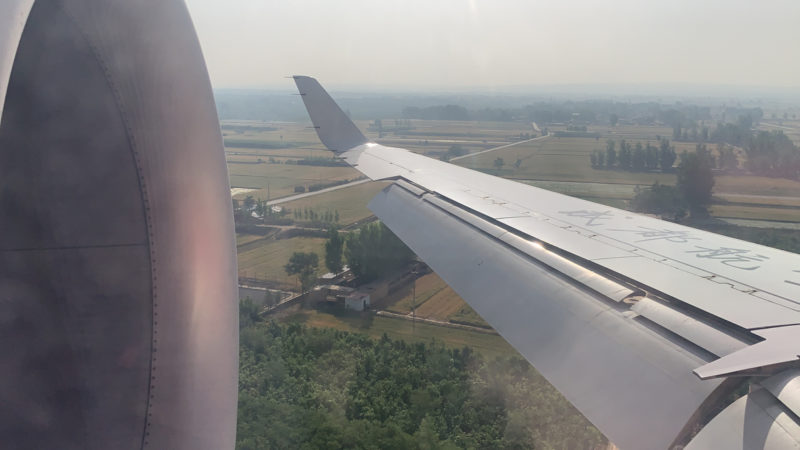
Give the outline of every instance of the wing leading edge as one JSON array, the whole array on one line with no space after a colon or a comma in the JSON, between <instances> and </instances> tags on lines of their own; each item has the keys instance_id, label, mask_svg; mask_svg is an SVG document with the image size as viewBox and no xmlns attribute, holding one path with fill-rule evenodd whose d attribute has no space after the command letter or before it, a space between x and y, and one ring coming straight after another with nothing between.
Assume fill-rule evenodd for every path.
<instances>
[{"instance_id":1,"label":"wing leading edge","mask_svg":"<svg viewBox=\"0 0 800 450\"><path fill-rule=\"evenodd\" d=\"M294 77L313 122L324 143L346 161L372 179L396 180L369 203L372 210L606 435L622 448L663 448L681 444L701 448L731 426L744 433L733 448L751 448L754 441L767 448L793 441L800 447L800 427L796 421L800 406L800 373L791 370L798 365L797 335L800 328L800 284L791 281L800 274L800 256L646 217L524 185L432 159L404 150L368 142L341 110L314 78ZM709 421L724 396L752 374L762 377L749 394ZM693 433L707 423L694 440ZM343 150L342 142L355 143Z\"/></svg>"}]
</instances>

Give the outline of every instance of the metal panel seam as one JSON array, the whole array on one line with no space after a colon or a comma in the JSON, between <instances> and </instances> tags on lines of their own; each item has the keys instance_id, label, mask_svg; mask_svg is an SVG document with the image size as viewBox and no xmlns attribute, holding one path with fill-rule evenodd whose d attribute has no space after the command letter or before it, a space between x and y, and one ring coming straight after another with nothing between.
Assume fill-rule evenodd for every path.
<instances>
[{"instance_id":1,"label":"metal panel seam","mask_svg":"<svg viewBox=\"0 0 800 450\"><path fill-rule=\"evenodd\" d=\"M143 172L143 168L133 131L128 117L120 91L114 82L111 72L99 50L93 43L72 12L60 2L59 7L80 34L91 51L104 74L107 83L113 94L121 120L124 125L131 154L138 175L139 189L142 201L143 214L147 229L148 240L147 245L150 256L151 289L152 295L152 329L150 359L150 375L148 379L146 415L142 427L142 449L146 445L152 405L154 399L155 379L157 343L157 326L158 306L155 243L155 236L153 230L150 204L147 186Z\"/></svg>"}]
</instances>

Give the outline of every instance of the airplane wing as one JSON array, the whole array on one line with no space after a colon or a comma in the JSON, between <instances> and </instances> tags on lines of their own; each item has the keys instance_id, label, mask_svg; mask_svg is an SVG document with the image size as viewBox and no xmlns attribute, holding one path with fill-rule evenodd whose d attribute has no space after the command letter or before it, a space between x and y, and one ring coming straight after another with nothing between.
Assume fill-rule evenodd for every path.
<instances>
[{"instance_id":1,"label":"airplane wing","mask_svg":"<svg viewBox=\"0 0 800 450\"><path fill-rule=\"evenodd\" d=\"M730 238L536 188L372 142L361 133L314 78L296 75L294 79L321 141L338 156L373 180L394 180L370 202L369 208L435 271L617 446L628 449L673 448L795 448L800 447L800 255ZM750 393L730 404L731 393L751 379Z\"/></svg>"}]
</instances>

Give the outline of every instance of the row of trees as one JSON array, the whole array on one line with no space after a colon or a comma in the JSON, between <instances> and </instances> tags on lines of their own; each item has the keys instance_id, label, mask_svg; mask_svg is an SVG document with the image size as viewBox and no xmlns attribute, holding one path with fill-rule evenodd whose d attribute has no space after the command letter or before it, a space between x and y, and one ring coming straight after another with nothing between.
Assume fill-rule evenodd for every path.
<instances>
[{"instance_id":1,"label":"row of trees","mask_svg":"<svg viewBox=\"0 0 800 450\"><path fill-rule=\"evenodd\" d=\"M388 338L372 339L365 335L329 329L306 328L298 324L259 323L252 310L242 309L239 324L247 324L240 333L239 397L236 447L242 449L282 448L429 449L484 448L509 449L538 448L588 449L599 448L607 443L603 436L523 359L517 356L487 360L467 347L456 349L445 348L441 343L408 343Z\"/></svg>"},{"instance_id":2,"label":"row of trees","mask_svg":"<svg viewBox=\"0 0 800 450\"><path fill-rule=\"evenodd\" d=\"M307 207L302 209L297 208L293 210L284 207L274 209L267 205L266 201L259 199L255 199L251 196L247 196L242 202L236 199L232 200L235 220L239 222L251 217L253 213L266 221L271 219L280 218L289 223L293 222L286 215L292 214L294 220L310 222L321 227L334 225L340 221L340 215L338 209L319 211Z\"/></svg>"},{"instance_id":3,"label":"row of trees","mask_svg":"<svg viewBox=\"0 0 800 450\"><path fill-rule=\"evenodd\" d=\"M782 177L794 179L800 178L800 149L781 131L759 131L756 135L751 137L745 149L748 169L754 173L761 175Z\"/></svg>"},{"instance_id":4,"label":"row of trees","mask_svg":"<svg viewBox=\"0 0 800 450\"><path fill-rule=\"evenodd\" d=\"M654 146L648 141L644 147L640 141L633 145L623 139L619 143L619 150L617 150L617 143L611 139L607 141L605 150L596 150L591 153L590 160L593 168L618 168L624 170L642 171L649 170L660 170L665 172L672 171L677 157L675 149L667 139L660 138L658 147Z\"/></svg>"},{"instance_id":5,"label":"row of trees","mask_svg":"<svg viewBox=\"0 0 800 450\"><path fill-rule=\"evenodd\" d=\"M331 224L338 223L340 219L338 209L330 210L330 209L320 212L307 207L302 210L298 208L293 210L293 216L295 220L302 220L325 224Z\"/></svg>"}]
</instances>

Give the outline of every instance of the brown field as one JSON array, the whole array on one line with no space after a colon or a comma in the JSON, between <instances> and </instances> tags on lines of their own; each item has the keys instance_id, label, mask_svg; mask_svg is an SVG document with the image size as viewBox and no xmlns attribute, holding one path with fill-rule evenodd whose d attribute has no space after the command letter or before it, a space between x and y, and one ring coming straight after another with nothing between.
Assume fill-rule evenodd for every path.
<instances>
[{"instance_id":1,"label":"brown field","mask_svg":"<svg viewBox=\"0 0 800 450\"><path fill-rule=\"evenodd\" d=\"M387 304L383 307L390 311L402 314L410 314L413 306L416 302L416 317L445 321L454 320L484 327L488 326L472 308L435 273L431 273L416 279L416 300L413 299L411 287L404 288L396 298L389 297Z\"/></svg>"}]
</instances>

